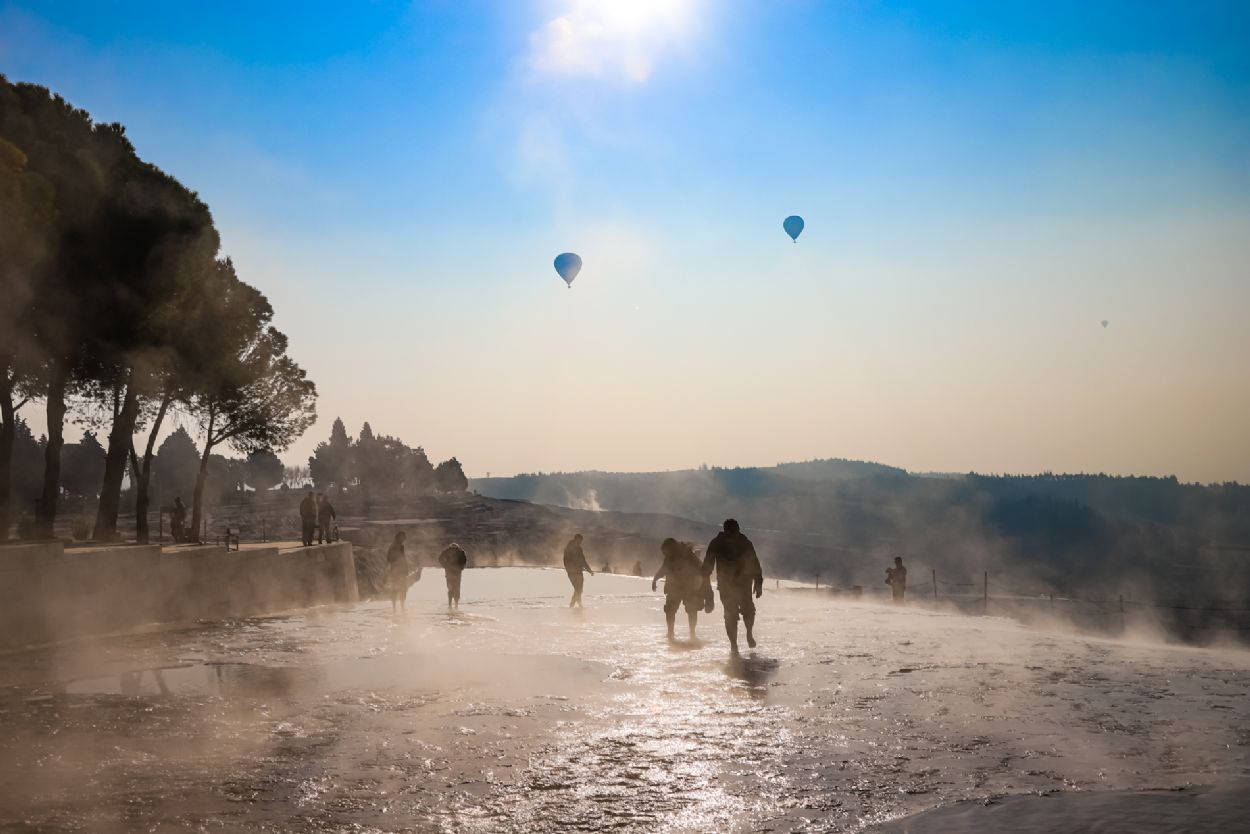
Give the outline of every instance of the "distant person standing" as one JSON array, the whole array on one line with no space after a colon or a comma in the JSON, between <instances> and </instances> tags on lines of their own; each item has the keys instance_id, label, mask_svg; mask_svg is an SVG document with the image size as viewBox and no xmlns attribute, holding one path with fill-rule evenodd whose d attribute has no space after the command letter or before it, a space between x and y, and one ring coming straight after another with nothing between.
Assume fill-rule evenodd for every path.
<instances>
[{"instance_id":1,"label":"distant person standing","mask_svg":"<svg viewBox=\"0 0 1250 834\"><path fill-rule=\"evenodd\" d=\"M458 608L461 594L461 584L462 574L467 565L467 553L457 544L453 543L443 550L438 556L438 560L445 572L448 597L448 609Z\"/></svg>"},{"instance_id":2,"label":"distant person standing","mask_svg":"<svg viewBox=\"0 0 1250 834\"><path fill-rule=\"evenodd\" d=\"M333 542L332 527L333 522L337 517L336 512L325 493L318 493L317 508L318 530L317 538L318 544L325 543Z\"/></svg>"},{"instance_id":3,"label":"distant person standing","mask_svg":"<svg viewBox=\"0 0 1250 834\"><path fill-rule=\"evenodd\" d=\"M317 518L317 505L314 492L310 490L302 500L299 507L302 527L302 545L307 546L312 546Z\"/></svg>"},{"instance_id":4,"label":"distant person standing","mask_svg":"<svg viewBox=\"0 0 1250 834\"><path fill-rule=\"evenodd\" d=\"M667 537L661 545L663 560L653 579L652 590L656 591L659 578L665 578L665 598L664 611L666 619L668 640L675 640L675 620L677 609L684 604L688 619L689 635L691 640L695 640L697 616L711 593L710 580L705 581L700 560L692 544Z\"/></svg>"},{"instance_id":5,"label":"distant person standing","mask_svg":"<svg viewBox=\"0 0 1250 834\"><path fill-rule=\"evenodd\" d=\"M892 595L894 603L899 605L903 604L906 586L907 569L903 565L902 557L894 557L894 567L886 569L886 584L892 588Z\"/></svg>"},{"instance_id":6,"label":"distant person standing","mask_svg":"<svg viewBox=\"0 0 1250 834\"><path fill-rule=\"evenodd\" d=\"M737 520L727 518L722 529L709 545L702 566L702 574L709 578L714 570L717 578L717 586L724 612L726 631L734 655L738 654L737 625L740 616L745 626L748 646L753 648L757 645L753 635L755 608L752 596L759 598L762 594L763 579L761 566L752 543L740 531Z\"/></svg>"},{"instance_id":7,"label":"distant person standing","mask_svg":"<svg viewBox=\"0 0 1250 834\"><path fill-rule=\"evenodd\" d=\"M186 541L187 537L185 528L187 511L185 504L182 502L180 497L175 497L174 504L171 513L171 535L175 543L180 543Z\"/></svg>"},{"instance_id":8,"label":"distant person standing","mask_svg":"<svg viewBox=\"0 0 1250 834\"><path fill-rule=\"evenodd\" d=\"M565 547L563 557L565 569L573 588L573 593L568 607L582 607L582 597L584 582L583 572L594 575L586 559L582 546L583 536L578 532Z\"/></svg>"},{"instance_id":9,"label":"distant person standing","mask_svg":"<svg viewBox=\"0 0 1250 834\"><path fill-rule=\"evenodd\" d=\"M406 612L406 597L410 581L410 567L404 544L407 535L402 531L395 533L394 539L387 552L386 557L388 565L388 588L392 604L393 614L398 608ZM420 569L418 569L416 574L418 581L420 577Z\"/></svg>"}]
</instances>

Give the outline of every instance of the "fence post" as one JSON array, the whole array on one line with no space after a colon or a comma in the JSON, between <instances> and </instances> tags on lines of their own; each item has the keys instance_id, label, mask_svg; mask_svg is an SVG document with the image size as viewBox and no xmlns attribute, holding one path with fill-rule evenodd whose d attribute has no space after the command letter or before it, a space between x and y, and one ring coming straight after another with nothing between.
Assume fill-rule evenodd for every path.
<instances>
[{"instance_id":1,"label":"fence post","mask_svg":"<svg viewBox=\"0 0 1250 834\"><path fill-rule=\"evenodd\" d=\"M985 570L983 580L983 616L987 615L988 611L988 571Z\"/></svg>"},{"instance_id":2,"label":"fence post","mask_svg":"<svg viewBox=\"0 0 1250 834\"><path fill-rule=\"evenodd\" d=\"M1054 608L1054 594L1050 592L1049 596L1050 606L1050 610L1053 616Z\"/></svg>"},{"instance_id":3,"label":"fence post","mask_svg":"<svg viewBox=\"0 0 1250 834\"><path fill-rule=\"evenodd\" d=\"M262 542L267 542L266 523L266 519L262 518Z\"/></svg>"},{"instance_id":4,"label":"fence post","mask_svg":"<svg viewBox=\"0 0 1250 834\"><path fill-rule=\"evenodd\" d=\"M821 586L819 585L821 573L818 570L815 575L815 586L817 590Z\"/></svg>"},{"instance_id":5,"label":"fence post","mask_svg":"<svg viewBox=\"0 0 1250 834\"><path fill-rule=\"evenodd\" d=\"M1124 608L1124 604L1123 595L1120 595L1118 601L1118 606L1121 619L1121 626L1122 632L1125 627Z\"/></svg>"},{"instance_id":6,"label":"fence post","mask_svg":"<svg viewBox=\"0 0 1250 834\"><path fill-rule=\"evenodd\" d=\"M938 599L937 589L936 570L931 568L931 573L933 596L934 601Z\"/></svg>"}]
</instances>

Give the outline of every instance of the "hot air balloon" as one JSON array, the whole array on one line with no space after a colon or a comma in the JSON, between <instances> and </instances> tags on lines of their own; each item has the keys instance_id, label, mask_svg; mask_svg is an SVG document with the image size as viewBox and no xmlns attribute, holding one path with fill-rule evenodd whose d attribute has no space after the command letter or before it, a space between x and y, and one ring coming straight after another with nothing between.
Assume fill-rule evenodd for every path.
<instances>
[{"instance_id":1,"label":"hot air balloon","mask_svg":"<svg viewBox=\"0 0 1250 834\"><path fill-rule=\"evenodd\" d=\"M1109 323L1108 320L1101 320L1101 325L1104 329L1107 328Z\"/></svg>"},{"instance_id":2,"label":"hot air balloon","mask_svg":"<svg viewBox=\"0 0 1250 834\"><path fill-rule=\"evenodd\" d=\"M570 288L573 281L579 273L582 266L582 259L577 254L565 252L557 256L554 261L554 265L557 272Z\"/></svg>"},{"instance_id":3,"label":"hot air balloon","mask_svg":"<svg viewBox=\"0 0 1250 834\"><path fill-rule=\"evenodd\" d=\"M804 220L799 216L793 215L785 218L783 222L783 228L788 235L792 238L792 241L797 242L798 237L804 229Z\"/></svg>"}]
</instances>

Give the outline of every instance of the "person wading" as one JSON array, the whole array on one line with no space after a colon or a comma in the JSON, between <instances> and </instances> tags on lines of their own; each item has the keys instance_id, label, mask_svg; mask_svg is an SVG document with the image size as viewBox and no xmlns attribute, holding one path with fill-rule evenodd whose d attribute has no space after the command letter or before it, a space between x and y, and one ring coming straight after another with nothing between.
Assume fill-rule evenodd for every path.
<instances>
[{"instance_id":1,"label":"person wading","mask_svg":"<svg viewBox=\"0 0 1250 834\"><path fill-rule=\"evenodd\" d=\"M392 604L392 612L396 612L397 608L406 612L406 597L410 582L410 567L404 544L407 535L402 531L398 531L386 554L388 566L388 588ZM420 579L421 572L419 566L416 572L416 580Z\"/></svg>"},{"instance_id":2,"label":"person wading","mask_svg":"<svg viewBox=\"0 0 1250 834\"><path fill-rule=\"evenodd\" d=\"M568 607L582 607L582 596L584 584L583 572L594 575L586 559L582 546L583 536L579 532L565 547L563 556L565 569L573 588L573 593Z\"/></svg>"},{"instance_id":3,"label":"person wading","mask_svg":"<svg viewBox=\"0 0 1250 834\"><path fill-rule=\"evenodd\" d=\"M675 640L675 619L678 608L684 605L687 613L690 639L695 640L697 614L711 599L710 579L703 577L701 563L692 544L685 542L680 542L672 538L666 538L661 545L663 560L653 579L652 588L655 592L659 578L665 578L665 598L664 611L666 619L668 639Z\"/></svg>"},{"instance_id":4,"label":"person wading","mask_svg":"<svg viewBox=\"0 0 1250 834\"><path fill-rule=\"evenodd\" d=\"M733 653L738 654L737 625L740 616L745 626L748 646L753 648L757 645L753 635L755 608L752 596L759 598L762 594L763 579L761 566L754 548L749 539L741 533L738 521L727 518L721 531L709 545L702 566L702 574L708 578L715 570L718 590L724 612L726 631Z\"/></svg>"},{"instance_id":5,"label":"person wading","mask_svg":"<svg viewBox=\"0 0 1250 834\"><path fill-rule=\"evenodd\" d=\"M317 519L317 506L314 494L310 489L299 505L302 529L302 545L312 546Z\"/></svg>"},{"instance_id":6,"label":"person wading","mask_svg":"<svg viewBox=\"0 0 1250 834\"><path fill-rule=\"evenodd\" d=\"M894 567L886 569L886 584L892 588L892 594L894 603L898 605L903 605L906 586L906 581L907 571L903 564L901 557L894 557Z\"/></svg>"},{"instance_id":7,"label":"person wading","mask_svg":"<svg viewBox=\"0 0 1250 834\"><path fill-rule=\"evenodd\" d=\"M453 543L443 550L438 557L439 564L444 568L448 598L448 609L458 608L461 594L461 584L462 574L467 565L467 554L459 545Z\"/></svg>"}]
</instances>

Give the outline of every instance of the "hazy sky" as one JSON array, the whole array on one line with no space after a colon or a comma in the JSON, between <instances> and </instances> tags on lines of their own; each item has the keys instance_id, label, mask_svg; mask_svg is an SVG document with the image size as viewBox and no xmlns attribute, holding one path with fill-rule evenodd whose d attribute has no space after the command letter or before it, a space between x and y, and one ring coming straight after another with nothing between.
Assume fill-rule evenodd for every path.
<instances>
[{"instance_id":1,"label":"hazy sky","mask_svg":"<svg viewBox=\"0 0 1250 834\"><path fill-rule=\"evenodd\" d=\"M1250 481L1250 4L1237 2L918 3L672 0L530 0L338 3L57 2L0 4L0 73L49 86L102 120L123 122L139 151L205 197L242 276L269 294L295 355L319 385L319 423L285 458L305 458L335 416L424 445L435 460L457 454L471 475L589 468L635 470L846 456L935 471L1100 471ZM570 291L552 270L555 254L576 250L586 265ZM806 217L807 231L792 245L780 224L792 212Z\"/></svg>"}]
</instances>

